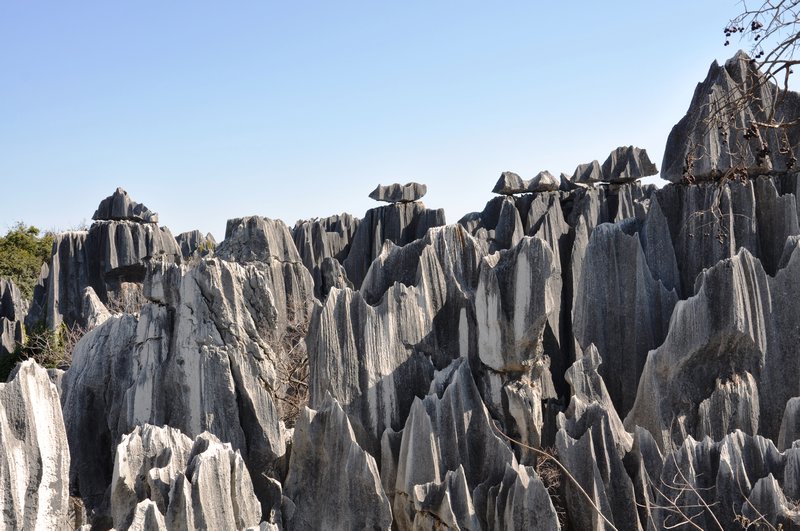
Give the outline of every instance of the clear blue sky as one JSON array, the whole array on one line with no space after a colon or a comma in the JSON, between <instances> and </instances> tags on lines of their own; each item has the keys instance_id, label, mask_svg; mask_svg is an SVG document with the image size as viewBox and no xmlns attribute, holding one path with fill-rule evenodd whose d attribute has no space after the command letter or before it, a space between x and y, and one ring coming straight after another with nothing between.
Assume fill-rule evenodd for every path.
<instances>
[{"instance_id":1,"label":"clear blue sky","mask_svg":"<svg viewBox=\"0 0 800 531\"><path fill-rule=\"evenodd\" d=\"M418 181L428 184L427 206L445 208L450 223L470 211L482 209L501 170L512 170L527 178L544 169L571 173L577 164L606 157L616 145L644 146L659 167L668 132L686 111L696 83L703 79L712 60L731 57L739 43L725 49L722 28L741 6L736 1L522 2L378 1L364 2L36 1L4 0L0 5L0 230L19 220L45 228L68 228L90 218L100 200L119 186L157 212L174 234L196 228L223 236L226 219L255 213L288 222L347 211L359 216L377 204L366 196L379 183Z\"/></svg>"}]
</instances>

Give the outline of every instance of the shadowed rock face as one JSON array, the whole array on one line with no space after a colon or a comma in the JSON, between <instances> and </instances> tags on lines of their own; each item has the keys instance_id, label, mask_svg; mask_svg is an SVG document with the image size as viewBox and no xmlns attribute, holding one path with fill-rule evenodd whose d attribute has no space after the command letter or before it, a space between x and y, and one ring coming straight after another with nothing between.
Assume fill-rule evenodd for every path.
<instances>
[{"instance_id":1,"label":"shadowed rock face","mask_svg":"<svg viewBox=\"0 0 800 531\"><path fill-rule=\"evenodd\" d=\"M779 122L792 122L800 118L800 96L792 91L778 97L778 87L765 79L745 53L741 51L721 66L715 61L711 66L705 80L698 84L686 115L673 128L668 138L663 160L661 178L677 183L686 178L695 181L712 179L735 167L754 175L772 170L785 171L791 169L792 150L796 157L800 134L797 128L788 129L788 139L783 138L782 130L761 128L754 137L747 139L743 133L754 122L768 122L771 109L775 108L774 121ZM791 150L788 154L782 144L786 139ZM768 153L761 151L765 145Z\"/></svg>"},{"instance_id":2,"label":"shadowed rock face","mask_svg":"<svg viewBox=\"0 0 800 531\"><path fill-rule=\"evenodd\" d=\"M17 345L23 342L23 321L27 312L27 306L20 291L12 281L0 278L0 359L10 355L13 353Z\"/></svg>"},{"instance_id":3,"label":"shadowed rock face","mask_svg":"<svg viewBox=\"0 0 800 531\"><path fill-rule=\"evenodd\" d=\"M359 219L347 214L342 214L320 219L301 220L296 223L292 231L294 243L306 267L310 272L314 281L314 292L318 299L323 299L333 285L344 287L348 281L341 265L349 253L352 241L359 224ZM339 276L343 276L339 282L333 280Z\"/></svg>"},{"instance_id":4,"label":"shadowed rock face","mask_svg":"<svg viewBox=\"0 0 800 531\"><path fill-rule=\"evenodd\" d=\"M634 181L640 178L654 175L658 173L656 166L650 160L647 154L646 150L631 146L626 147L620 147L611 152L611 153L602 166L603 180L613 184L619 184Z\"/></svg>"},{"instance_id":5,"label":"shadowed rock face","mask_svg":"<svg viewBox=\"0 0 800 531\"><path fill-rule=\"evenodd\" d=\"M384 242L388 240L401 246L423 237L430 228L445 225L444 211L427 209L422 202L413 202L392 204L369 210L359 224L352 241L352 245L343 265L349 279L356 288L360 287L370 265L380 252Z\"/></svg>"},{"instance_id":6,"label":"shadowed rock face","mask_svg":"<svg viewBox=\"0 0 800 531\"><path fill-rule=\"evenodd\" d=\"M788 344L797 334L796 327L787 327L787 319L796 319L797 284L788 280L800 276L800 253L795 252L788 265L774 278L768 277L758 261L746 250L741 250L735 257L721 262L700 276L696 295L677 304L665 342L648 356L635 404L625 423L629 427L640 425L651 431L662 448L669 448L671 438L677 442L684 434L720 436L733 429L741 429L777 440L785 405L798 392L795 367L787 362Z\"/></svg>"},{"instance_id":7,"label":"shadowed rock face","mask_svg":"<svg viewBox=\"0 0 800 531\"><path fill-rule=\"evenodd\" d=\"M404 185L397 183L385 186L380 184L368 196L377 201L382 201L390 203L402 203L416 201L422 198L427 193L427 186L416 182L411 182Z\"/></svg>"}]
</instances>

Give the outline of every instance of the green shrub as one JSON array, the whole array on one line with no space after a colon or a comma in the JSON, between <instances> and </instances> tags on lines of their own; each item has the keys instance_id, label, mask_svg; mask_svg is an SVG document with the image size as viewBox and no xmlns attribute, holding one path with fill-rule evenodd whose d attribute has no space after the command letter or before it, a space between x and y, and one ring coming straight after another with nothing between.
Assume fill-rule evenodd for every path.
<instances>
[{"instance_id":1,"label":"green shrub","mask_svg":"<svg viewBox=\"0 0 800 531\"><path fill-rule=\"evenodd\" d=\"M49 261L52 252L53 240L52 233L41 234L40 230L33 226L28 226L19 221L4 237L0 237L0 277L7 278L13 281L27 300L31 299L34 287L38 279L42 265Z\"/></svg>"}]
</instances>

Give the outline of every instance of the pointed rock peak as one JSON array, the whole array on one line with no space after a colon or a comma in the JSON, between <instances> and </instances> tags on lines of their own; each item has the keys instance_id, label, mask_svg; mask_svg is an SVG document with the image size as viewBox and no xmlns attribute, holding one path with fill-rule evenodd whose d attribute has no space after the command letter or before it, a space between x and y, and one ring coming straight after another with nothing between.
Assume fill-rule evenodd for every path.
<instances>
[{"instance_id":1,"label":"pointed rock peak","mask_svg":"<svg viewBox=\"0 0 800 531\"><path fill-rule=\"evenodd\" d=\"M560 181L548 171L546 170L540 172L532 179L528 182L527 191L532 192L538 192L555 191L559 189Z\"/></svg>"},{"instance_id":2,"label":"pointed rock peak","mask_svg":"<svg viewBox=\"0 0 800 531\"><path fill-rule=\"evenodd\" d=\"M613 150L602 166L603 179L607 182L618 184L634 181L640 178L655 175L658 171L654 163L652 163L647 154L646 150L631 146L626 147L622 146Z\"/></svg>"},{"instance_id":3,"label":"pointed rock peak","mask_svg":"<svg viewBox=\"0 0 800 531\"><path fill-rule=\"evenodd\" d=\"M397 183L389 185L378 185L368 196L377 201L382 201L390 203L402 203L416 201L422 198L427 193L427 185L415 182L410 182L404 185Z\"/></svg>"},{"instance_id":4,"label":"pointed rock peak","mask_svg":"<svg viewBox=\"0 0 800 531\"><path fill-rule=\"evenodd\" d=\"M94 221L107 220L128 220L143 223L158 223L158 214L148 209L145 205L133 201L128 194L123 188L118 187L114 193L108 197L102 200L92 218Z\"/></svg>"}]
</instances>

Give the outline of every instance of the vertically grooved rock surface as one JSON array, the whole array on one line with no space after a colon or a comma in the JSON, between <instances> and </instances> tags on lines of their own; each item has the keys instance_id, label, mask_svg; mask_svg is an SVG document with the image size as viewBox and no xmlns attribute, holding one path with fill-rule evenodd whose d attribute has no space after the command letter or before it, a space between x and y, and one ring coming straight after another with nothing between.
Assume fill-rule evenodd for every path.
<instances>
[{"instance_id":1,"label":"vertically grooved rock surface","mask_svg":"<svg viewBox=\"0 0 800 531\"><path fill-rule=\"evenodd\" d=\"M634 403L634 395L628 390L636 388L649 350L661 344L667 332L669 320L678 297L674 291L668 291L651 273L637 233L626 234L635 229L633 219L615 224L602 224L592 232L583 262L581 278L576 288L576 305L573 309L573 334L578 344L585 348L594 343L605 362L600 369L617 410L624 416Z\"/></svg>"},{"instance_id":2,"label":"vertically grooved rock surface","mask_svg":"<svg viewBox=\"0 0 800 531\"><path fill-rule=\"evenodd\" d=\"M377 201L382 201L390 203L401 203L415 201L420 199L427 193L427 185L415 182L411 182L404 185L397 183L389 185L378 185L368 196Z\"/></svg>"},{"instance_id":3,"label":"vertically grooved rock surface","mask_svg":"<svg viewBox=\"0 0 800 531\"><path fill-rule=\"evenodd\" d=\"M0 483L2 490L0 497L0 528L11 530L44 529L63 530L70 529L68 518L69 502L69 478L70 456L57 388L51 383L46 370L39 366L31 359L20 364L8 383L0 383Z\"/></svg>"},{"instance_id":4,"label":"vertically grooved rock surface","mask_svg":"<svg viewBox=\"0 0 800 531\"><path fill-rule=\"evenodd\" d=\"M404 245L424 236L428 229L446 224L443 209L434 210L427 209L421 201L413 202L392 204L368 210L358 226L348 255L343 264L349 279L356 288L360 287L372 261L378 256L385 240L389 240L397 245Z\"/></svg>"},{"instance_id":5,"label":"vertically grooved rock surface","mask_svg":"<svg viewBox=\"0 0 800 531\"><path fill-rule=\"evenodd\" d=\"M285 528L292 530L319 529L342 530L357 529L391 529L392 515L389 501L383 490L377 465L374 458L359 446L346 414L337 402L328 395L317 411L305 409L296 425L289 468L285 483L285 494L296 506Z\"/></svg>"},{"instance_id":6,"label":"vertically grooved rock surface","mask_svg":"<svg viewBox=\"0 0 800 531\"><path fill-rule=\"evenodd\" d=\"M298 221L292 230L293 240L305 266L310 272L314 280L315 294L318 298L324 298L331 286L330 279L325 275L330 275L333 269L338 269L349 253L352 241L361 220L346 213L325 218ZM333 265L323 266L326 260L335 260L337 267Z\"/></svg>"}]
</instances>

